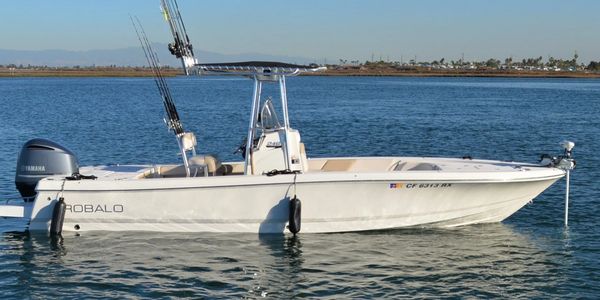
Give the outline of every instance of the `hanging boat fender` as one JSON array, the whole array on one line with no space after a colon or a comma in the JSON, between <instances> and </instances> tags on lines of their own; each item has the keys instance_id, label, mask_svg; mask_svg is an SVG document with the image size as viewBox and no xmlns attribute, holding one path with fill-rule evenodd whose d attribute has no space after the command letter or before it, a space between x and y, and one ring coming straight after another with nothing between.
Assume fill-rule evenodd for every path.
<instances>
[{"instance_id":1,"label":"hanging boat fender","mask_svg":"<svg viewBox=\"0 0 600 300\"><path fill-rule=\"evenodd\" d=\"M295 236L299 231L300 233L301 225L301 201L295 196L290 200L289 207L289 222L288 228Z\"/></svg>"},{"instance_id":2,"label":"hanging boat fender","mask_svg":"<svg viewBox=\"0 0 600 300\"><path fill-rule=\"evenodd\" d=\"M61 234L63 226L66 208L66 205L63 197L60 197L58 201L56 202L54 206L50 229L50 235L52 236L56 236Z\"/></svg>"}]
</instances>

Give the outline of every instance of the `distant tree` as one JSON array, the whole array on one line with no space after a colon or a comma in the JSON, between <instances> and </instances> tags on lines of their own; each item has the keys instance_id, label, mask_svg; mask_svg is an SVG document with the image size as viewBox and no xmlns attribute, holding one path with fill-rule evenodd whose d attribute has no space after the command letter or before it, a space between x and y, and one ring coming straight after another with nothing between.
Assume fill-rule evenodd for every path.
<instances>
[{"instance_id":1,"label":"distant tree","mask_svg":"<svg viewBox=\"0 0 600 300\"><path fill-rule=\"evenodd\" d=\"M492 68L498 68L500 64L500 61L496 59L492 58L490 58L485 62L485 66Z\"/></svg>"},{"instance_id":2,"label":"distant tree","mask_svg":"<svg viewBox=\"0 0 600 300\"><path fill-rule=\"evenodd\" d=\"M540 56L538 58L534 60L534 65L536 66L540 66L544 65L542 63L543 58L544 57Z\"/></svg>"},{"instance_id":3,"label":"distant tree","mask_svg":"<svg viewBox=\"0 0 600 300\"><path fill-rule=\"evenodd\" d=\"M539 67L543 66L542 59L543 61L543 57L541 56L536 58L531 58L523 59L522 62L524 66L535 67Z\"/></svg>"},{"instance_id":4,"label":"distant tree","mask_svg":"<svg viewBox=\"0 0 600 300\"><path fill-rule=\"evenodd\" d=\"M596 71L596 72L600 71L600 61L590 61L590 62L586 68L587 70L592 71Z\"/></svg>"},{"instance_id":5,"label":"distant tree","mask_svg":"<svg viewBox=\"0 0 600 300\"><path fill-rule=\"evenodd\" d=\"M572 59L565 62L565 67L567 68L571 68L576 69L577 67L577 60L579 56L578 57L577 51L575 51Z\"/></svg>"}]
</instances>

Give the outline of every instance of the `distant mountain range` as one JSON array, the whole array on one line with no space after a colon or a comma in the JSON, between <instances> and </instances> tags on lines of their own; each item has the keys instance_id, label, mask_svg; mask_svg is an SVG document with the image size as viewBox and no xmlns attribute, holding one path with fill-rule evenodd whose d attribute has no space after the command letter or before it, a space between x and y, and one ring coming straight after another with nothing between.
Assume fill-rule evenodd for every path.
<instances>
[{"instance_id":1,"label":"distant mountain range","mask_svg":"<svg viewBox=\"0 0 600 300\"><path fill-rule=\"evenodd\" d=\"M52 66L50 67L67 66L90 66L94 65L99 66L107 66L111 65L124 66L143 66L147 65L144 55L140 47L129 47L129 48L98 50L79 51L61 50L12 50L0 49L0 64L5 65L10 64L21 65ZM229 62L255 60L258 61L278 61L291 63L304 64L313 63L315 60L304 57L293 57L263 54L257 53L244 53L232 55L223 54L195 49L196 57L202 62ZM167 51L167 44L154 43L152 46L157 53L162 65L180 66L179 61Z\"/></svg>"}]
</instances>

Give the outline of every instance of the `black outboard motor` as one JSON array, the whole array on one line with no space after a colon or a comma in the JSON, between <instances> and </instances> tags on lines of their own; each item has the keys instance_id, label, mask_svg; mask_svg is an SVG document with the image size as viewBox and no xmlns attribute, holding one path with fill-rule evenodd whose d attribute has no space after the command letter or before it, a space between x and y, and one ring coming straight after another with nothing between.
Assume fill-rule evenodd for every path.
<instances>
[{"instance_id":1,"label":"black outboard motor","mask_svg":"<svg viewBox=\"0 0 600 300\"><path fill-rule=\"evenodd\" d=\"M23 197L32 197L36 194L35 189L38 181L46 177L57 175L64 175L69 176L80 171L76 156L71 151L56 143L45 139L32 139L25 143L20 153L17 163L15 182L17 189Z\"/></svg>"}]
</instances>

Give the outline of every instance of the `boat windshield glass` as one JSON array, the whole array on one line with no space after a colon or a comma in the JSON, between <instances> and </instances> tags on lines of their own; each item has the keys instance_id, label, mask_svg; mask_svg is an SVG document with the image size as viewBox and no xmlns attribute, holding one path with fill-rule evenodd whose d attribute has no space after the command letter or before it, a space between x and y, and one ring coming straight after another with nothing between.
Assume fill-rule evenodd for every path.
<instances>
[{"instance_id":1,"label":"boat windshield glass","mask_svg":"<svg viewBox=\"0 0 600 300\"><path fill-rule=\"evenodd\" d=\"M275 130L282 127L279 121L277 115L273 106L271 98L268 98L264 103L259 117L260 127L264 130Z\"/></svg>"}]
</instances>

